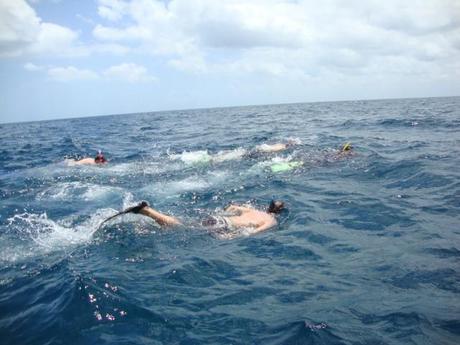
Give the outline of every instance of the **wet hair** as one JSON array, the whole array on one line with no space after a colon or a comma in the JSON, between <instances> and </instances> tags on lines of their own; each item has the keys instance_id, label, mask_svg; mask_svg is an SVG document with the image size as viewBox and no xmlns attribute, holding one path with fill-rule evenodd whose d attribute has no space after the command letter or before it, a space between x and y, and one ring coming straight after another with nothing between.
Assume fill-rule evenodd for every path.
<instances>
[{"instance_id":1,"label":"wet hair","mask_svg":"<svg viewBox=\"0 0 460 345\"><path fill-rule=\"evenodd\" d=\"M106 163L107 161L101 151L99 151L95 158L95 163Z\"/></svg>"},{"instance_id":2,"label":"wet hair","mask_svg":"<svg viewBox=\"0 0 460 345\"><path fill-rule=\"evenodd\" d=\"M211 227L216 225L217 223L217 221L215 217L212 217L210 216L202 220L201 224L205 227Z\"/></svg>"},{"instance_id":3,"label":"wet hair","mask_svg":"<svg viewBox=\"0 0 460 345\"><path fill-rule=\"evenodd\" d=\"M283 202L279 200L271 200L271 201L267 210L268 213L272 213L277 214L281 212L284 208L284 202Z\"/></svg>"},{"instance_id":4,"label":"wet hair","mask_svg":"<svg viewBox=\"0 0 460 345\"><path fill-rule=\"evenodd\" d=\"M288 139L285 145L286 145L287 148L294 146L299 144L298 140L292 139Z\"/></svg>"}]
</instances>

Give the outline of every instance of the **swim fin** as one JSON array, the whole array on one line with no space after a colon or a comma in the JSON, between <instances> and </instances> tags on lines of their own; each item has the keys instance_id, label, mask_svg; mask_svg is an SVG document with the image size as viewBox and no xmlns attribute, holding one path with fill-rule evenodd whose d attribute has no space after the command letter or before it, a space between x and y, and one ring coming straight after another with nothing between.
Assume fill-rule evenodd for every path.
<instances>
[{"instance_id":1,"label":"swim fin","mask_svg":"<svg viewBox=\"0 0 460 345\"><path fill-rule=\"evenodd\" d=\"M148 202L144 201L141 201L138 205L126 208L126 209L119 212L114 215L111 216L106 219L99 225L98 230L102 227L102 225L116 217L122 215L130 213L138 214L143 208L149 206Z\"/></svg>"}]
</instances>

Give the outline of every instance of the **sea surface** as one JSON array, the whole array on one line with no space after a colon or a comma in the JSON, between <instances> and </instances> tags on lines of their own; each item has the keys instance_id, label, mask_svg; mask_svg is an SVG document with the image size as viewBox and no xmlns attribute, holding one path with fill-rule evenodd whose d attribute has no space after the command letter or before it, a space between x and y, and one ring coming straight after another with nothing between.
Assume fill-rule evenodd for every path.
<instances>
[{"instance_id":1,"label":"sea surface","mask_svg":"<svg viewBox=\"0 0 460 345\"><path fill-rule=\"evenodd\" d=\"M0 344L437 344L460 344L460 97L337 102L256 106L161 112L0 125ZM284 200L288 209L279 216L279 226L254 236L244 231L231 238L222 238L196 225L162 229L149 218L131 214L114 219L98 230L103 219L144 199L160 211L180 217L186 224L194 224L205 215L219 213L231 202L246 203L263 210L272 198ZM100 148L109 160L106 166L69 166L64 159L94 156ZM254 154L256 146L289 141L295 144L286 151L273 154ZM292 161L302 163L290 171L273 172L272 165ZM347 141L354 146L352 154L340 155L338 148Z\"/></svg>"}]
</instances>

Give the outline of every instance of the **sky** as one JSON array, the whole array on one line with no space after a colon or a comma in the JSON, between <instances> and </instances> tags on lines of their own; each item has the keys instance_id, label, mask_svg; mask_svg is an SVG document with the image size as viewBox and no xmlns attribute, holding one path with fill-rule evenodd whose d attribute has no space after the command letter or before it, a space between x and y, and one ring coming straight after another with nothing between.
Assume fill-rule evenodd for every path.
<instances>
[{"instance_id":1,"label":"sky","mask_svg":"<svg viewBox=\"0 0 460 345\"><path fill-rule=\"evenodd\" d=\"M245 105L364 99L452 96L460 95L460 1L456 0L312 0L54 0L0 0L0 123L182 109Z\"/></svg>"}]
</instances>

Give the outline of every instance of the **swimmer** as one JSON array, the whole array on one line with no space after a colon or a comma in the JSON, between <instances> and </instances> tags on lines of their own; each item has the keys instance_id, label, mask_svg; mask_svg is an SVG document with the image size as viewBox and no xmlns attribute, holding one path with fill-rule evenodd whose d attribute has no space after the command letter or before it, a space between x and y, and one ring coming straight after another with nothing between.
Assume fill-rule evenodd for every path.
<instances>
[{"instance_id":1,"label":"swimmer","mask_svg":"<svg viewBox=\"0 0 460 345\"><path fill-rule=\"evenodd\" d=\"M335 162L355 155L355 153L354 148L350 142L347 142L342 145L341 145L339 149L330 149L326 151L322 159L319 159L318 162L320 164Z\"/></svg>"},{"instance_id":2,"label":"swimmer","mask_svg":"<svg viewBox=\"0 0 460 345\"><path fill-rule=\"evenodd\" d=\"M269 229L277 225L277 221L275 215L279 214L284 207L284 202L272 200L269 205L266 211L261 211L248 206L235 205L231 205L225 208L225 211L231 214L227 216L215 215L211 215L201 221L200 224L211 232L216 232L220 235L224 235L226 232L230 233L240 229L250 229L250 234L258 233ZM181 221L175 217L161 213L149 206L147 202L143 201L137 205L127 209L105 220L101 225L107 221L119 215L129 213L141 214L151 218L163 227L170 227L184 225Z\"/></svg>"},{"instance_id":3,"label":"swimmer","mask_svg":"<svg viewBox=\"0 0 460 345\"><path fill-rule=\"evenodd\" d=\"M81 160L77 160L69 159L71 160L66 160L68 165L70 166L79 165L89 165L104 164L108 162L101 151L99 149L98 153L95 158L90 158L90 157L79 159Z\"/></svg>"},{"instance_id":4,"label":"swimmer","mask_svg":"<svg viewBox=\"0 0 460 345\"><path fill-rule=\"evenodd\" d=\"M346 142L348 143L343 144L340 150L342 152L347 152L352 150L353 148L351 142Z\"/></svg>"},{"instance_id":5,"label":"swimmer","mask_svg":"<svg viewBox=\"0 0 460 345\"><path fill-rule=\"evenodd\" d=\"M260 145L256 146L255 150L262 153L273 153L283 151L299 143L295 140L291 139L285 143L265 144Z\"/></svg>"},{"instance_id":6,"label":"swimmer","mask_svg":"<svg viewBox=\"0 0 460 345\"><path fill-rule=\"evenodd\" d=\"M246 158L253 159L257 159L265 156L268 154L281 152L291 148L291 147L300 143L299 141L294 139L290 139L285 143L263 144L259 145L248 151L245 155Z\"/></svg>"},{"instance_id":7,"label":"swimmer","mask_svg":"<svg viewBox=\"0 0 460 345\"><path fill-rule=\"evenodd\" d=\"M288 144L284 143L277 143L275 144L264 144L256 146L256 148L255 148L258 152L267 153L271 153L283 151L287 149L288 148Z\"/></svg>"},{"instance_id":8,"label":"swimmer","mask_svg":"<svg viewBox=\"0 0 460 345\"><path fill-rule=\"evenodd\" d=\"M352 155L354 154L353 147L351 143L352 142L348 142L342 145L338 154L338 156Z\"/></svg>"}]
</instances>

